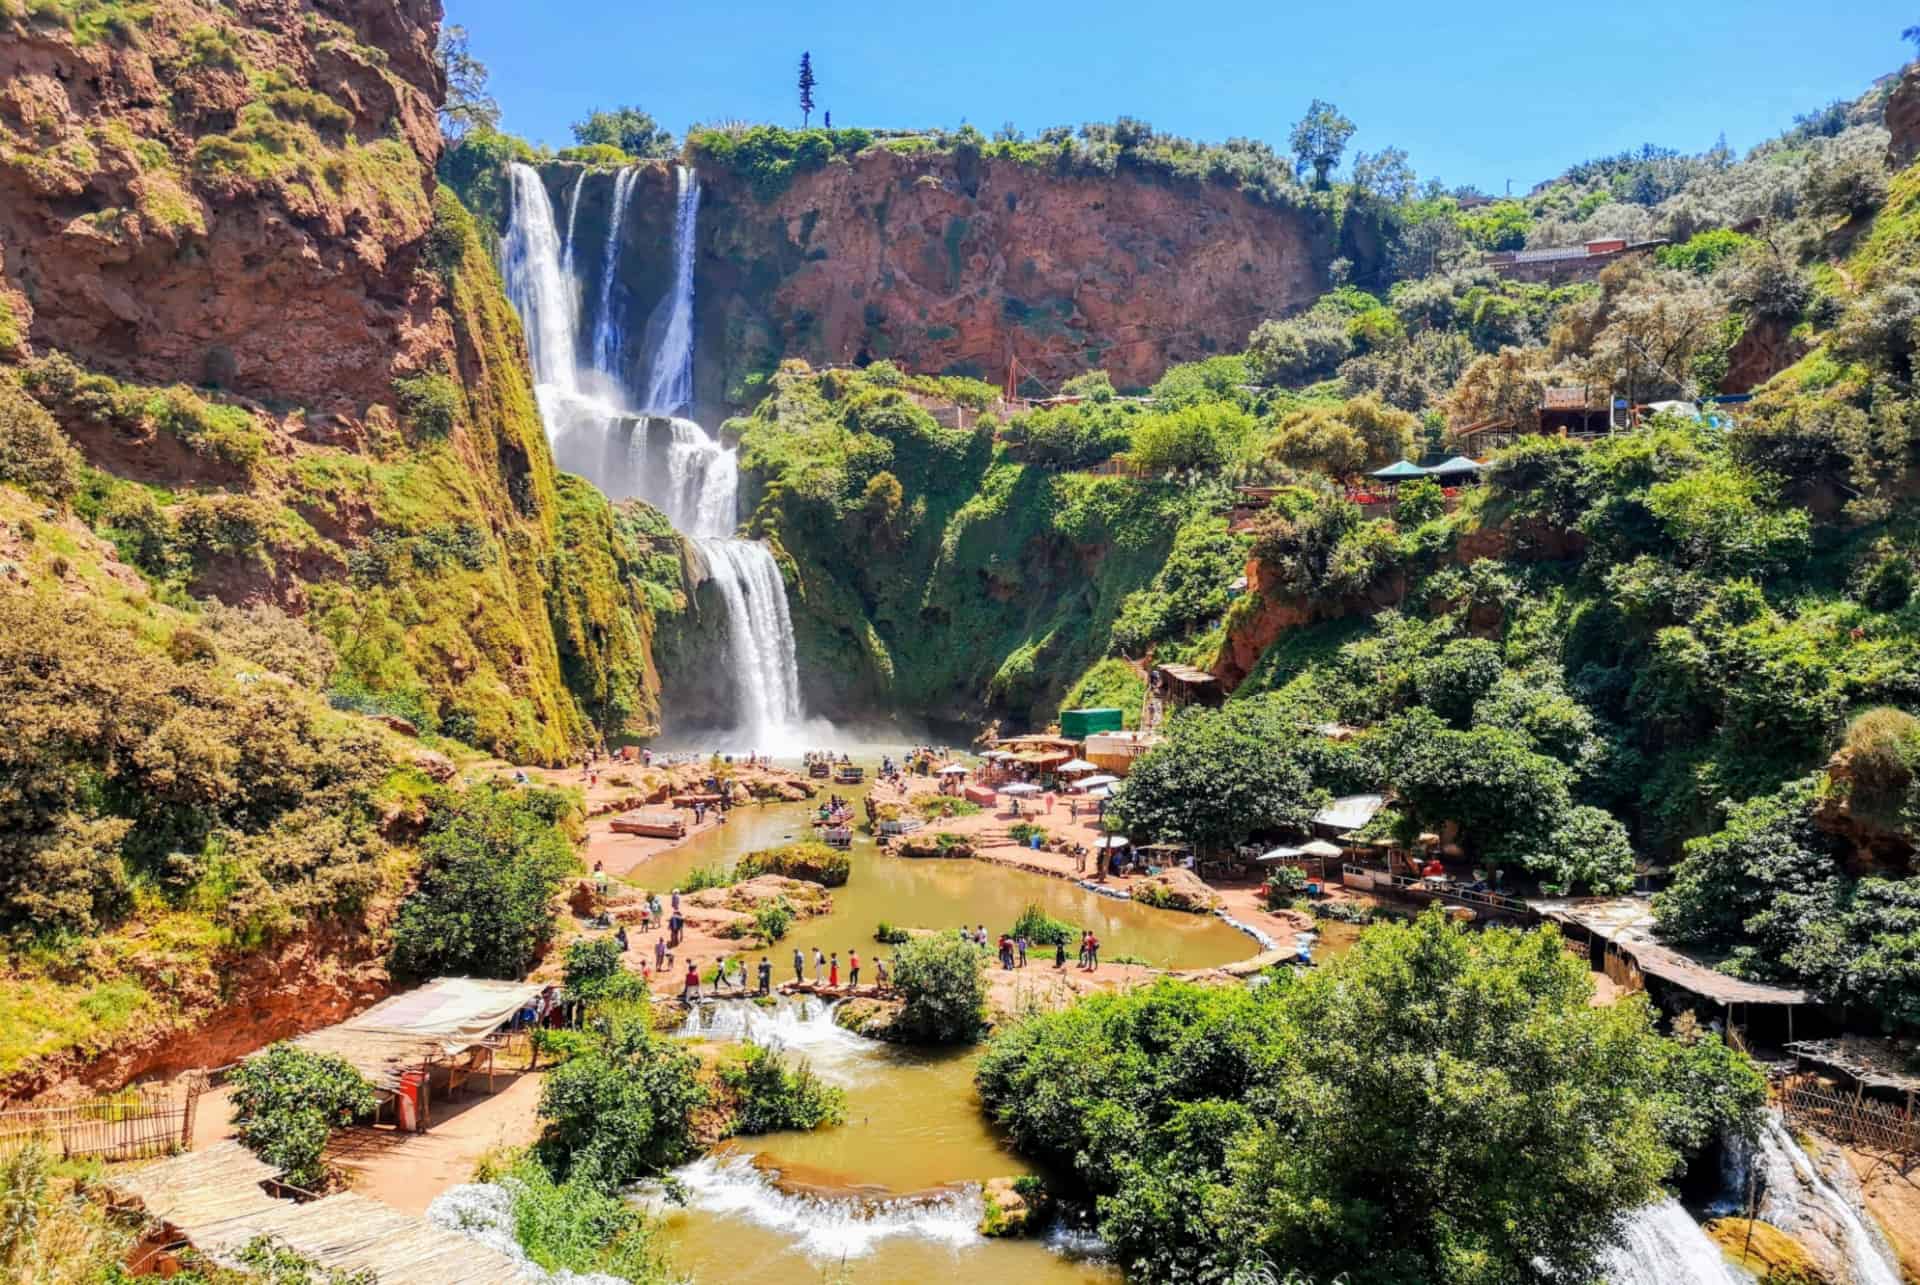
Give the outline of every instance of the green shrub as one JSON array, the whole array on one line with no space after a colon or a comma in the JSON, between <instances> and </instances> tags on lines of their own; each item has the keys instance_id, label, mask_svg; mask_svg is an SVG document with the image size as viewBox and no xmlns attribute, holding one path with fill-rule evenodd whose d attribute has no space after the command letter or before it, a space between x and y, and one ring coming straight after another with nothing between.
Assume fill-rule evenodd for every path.
<instances>
[{"instance_id":1,"label":"green shrub","mask_svg":"<svg viewBox=\"0 0 1920 1285\"><path fill-rule=\"evenodd\" d=\"M873 939L884 944L897 945L908 941L912 935L906 928L890 924L888 921L882 920L877 924Z\"/></svg>"},{"instance_id":2,"label":"green shrub","mask_svg":"<svg viewBox=\"0 0 1920 1285\"><path fill-rule=\"evenodd\" d=\"M552 902L563 878L578 866L570 844L543 806L542 791L516 792L486 785L435 800L421 847L420 883L402 905L395 924L392 966L398 974L413 977L447 975L517 978L525 974L555 935Z\"/></svg>"},{"instance_id":3,"label":"green shrub","mask_svg":"<svg viewBox=\"0 0 1920 1285\"><path fill-rule=\"evenodd\" d=\"M563 986L568 999L589 1003L610 999L621 1000L645 999L646 989L642 978L625 970L618 944L611 936L577 940L567 947L563 968Z\"/></svg>"},{"instance_id":4,"label":"green shrub","mask_svg":"<svg viewBox=\"0 0 1920 1285\"><path fill-rule=\"evenodd\" d=\"M934 795L923 797L914 803L914 809L924 818L931 820L977 815L982 811L980 805L961 797L948 795Z\"/></svg>"},{"instance_id":5,"label":"green shrub","mask_svg":"<svg viewBox=\"0 0 1920 1285\"><path fill-rule=\"evenodd\" d=\"M1034 838L1038 838L1044 843L1049 839L1049 832L1040 825L1027 822L1016 822L1008 828L1009 836L1020 846L1029 846Z\"/></svg>"},{"instance_id":6,"label":"green shrub","mask_svg":"<svg viewBox=\"0 0 1920 1285\"><path fill-rule=\"evenodd\" d=\"M975 947L957 936L943 934L933 937L913 938L900 945L896 953L895 986L905 1003L893 1028L910 1040L929 1043L961 1043L977 1038L986 1024L986 988L983 957Z\"/></svg>"},{"instance_id":7,"label":"green shrub","mask_svg":"<svg viewBox=\"0 0 1920 1285\"><path fill-rule=\"evenodd\" d=\"M1078 942L1079 930L1075 926L1048 916L1037 903L1029 902L1009 930L1016 939L1023 936L1031 943L1038 945L1072 944Z\"/></svg>"},{"instance_id":8,"label":"green shrub","mask_svg":"<svg viewBox=\"0 0 1920 1285\"><path fill-rule=\"evenodd\" d=\"M529 1153L518 1153L502 1167L484 1164L475 1179L504 1187L511 1195L511 1234L532 1261L549 1272L602 1273L641 1285L670 1279L656 1220L617 1191L606 1191L584 1183L560 1183Z\"/></svg>"},{"instance_id":9,"label":"green shrub","mask_svg":"<svg viewBox=\"0 0 1920 1285\"><path fill-rule=\"evenodd\" d=\"M698 867L688 872L677 885L677 890L687 894L711 888L729 887L745 877L726 867L714 865Z\"/></svg>"},{"instance_id":10,"label":"green shrub","mask_svg":"<svg viewBox=\"0 0 1920 1285\"><path fill-rule=\"evenodd\" d=\"M403 420L417 433L426 438L444 437L451 432L459 418L462 401L461 388L451 378L436 372L428 372L414 376L397 378L392 382L397 405Z\"/></svg>"},{"instance_id":11,"label":"green shrub","mask_svg":"<svg viewBox=\"0 0 1920 1285\"><path fill-rule=\"evenodd\" d=\"M0 481L62 504L77 494L85 461L45 409L10 379L0 377Z\"/></svg>"},{"instance_id":12,"label":"green shrub","mask_svg":"<svg viewBox=\"0 0 1920 1285\"><path fill-rule=\"evenodd\" d=\"M804 1058L792 1063L782 1049L757 1045L747 1048L743 1060L721 1064L720 1079L736 1095L738 1103L731 1130L737 1134L753 1135L786 1130L811 1130L845 1121L846 1094L842 1089L822 1082Z\"/></svg>"},{"instance_id":13,"label":"green shrub","mask_svg":"<svg viewBox=\"0 0 1920 1285\"><path fill-rule=\"evenodd\" d=\"M754 913L755 928L760 938L768 945L783 939L789 930L795 917L792 906L784 896L772 902L757 907Z\"/></svg>"},{"instance_id":14,"label":"green shrub","mask_svg":"<svg viewBox=\"0 0 1920 1285\"><path fill-rule=\"evenodd\" d=\"M235 1131L242 1143L296 1186L315 1190L324 1184L323 1154L331 1128L371 1114L378 1102L373 1087L344 1059L328 1054L314 1053L280 1042L241 1063L232 1074Z\"/></svg>"}]
</instances>

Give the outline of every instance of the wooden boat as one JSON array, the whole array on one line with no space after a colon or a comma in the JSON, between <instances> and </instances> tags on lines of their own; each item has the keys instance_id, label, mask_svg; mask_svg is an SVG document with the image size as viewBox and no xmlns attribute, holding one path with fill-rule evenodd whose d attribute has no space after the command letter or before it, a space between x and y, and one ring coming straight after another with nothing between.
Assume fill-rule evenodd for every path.
<instances>
[{"instance_id":1,"label":"wooden boat","mask_svg":"<svg viewBox=\"0 0 1920 1285\"><path fill-rule=\"evenodd\" d=\"M654 837L678 839L686 837L687 827L685 818L676 812L663 813L644 813L615 817L610 823L610 829L617 833Z\"/></svg>"},{"instance_id":2,"label":"wooden boat","mask_svg":"<svg viewBox=\"0 0 1920 1285\"><path fill-rule=\"evenodd\" d=\"M839 764L834 770L832 778L835 784L852 785L861 783L864 779L864 768L860 766L851 764Z\"/></svg>"},{"instance_id":3,"label":"wooden boat","mask_svg":"<svg viewBox=\"0 0 1920 1285\"><path fill-rule=\"evenodd\" d=\"M808 765L808 774L810 778L825 779L831 775L832 769L831 765L824 761L814 761Z\"/></svg>"}]
</instances>

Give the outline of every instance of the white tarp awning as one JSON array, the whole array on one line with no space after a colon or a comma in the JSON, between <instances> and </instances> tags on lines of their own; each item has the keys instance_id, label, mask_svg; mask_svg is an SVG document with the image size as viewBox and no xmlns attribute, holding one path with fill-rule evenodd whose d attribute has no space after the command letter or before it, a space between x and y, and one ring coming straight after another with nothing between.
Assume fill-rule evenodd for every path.
<instances>
[{"instance_id":1,"label":"white tarp awning","mask_svg":"<svg viewBox=\"0 0 1920 1285\"><path fill-rule=\"evenodd\" d=\"M1058 766L1055 770L1058 773L1090 772L1098 770L1098 765L1084 759L1076 758Z\"/></svg>"},{"instance_id":2,"label":"white tarp awning","mask_svg":"<svg viewBox=\"0 0 1920 1285\"><path fill-rule=\"evenodd\" d=\"M1363 828L1385 805L1385 797L1379 794L1362 794L1337 798L1330 805L1314 815L1312 824L1343 832Z\"/></svg>"},{"instance_id":3,"label":"white tarp awning","mask_svg":"<svg viewBox=\"0 0 1920 1285\"><path fill-rule=\"evenodd\" d=\"M1041 792L1040 786L1025 782L1019 782L1002 787L999 792L1016 797L1037 794Z\"/></svg>"},{"instance_id":4,"label":"white tarp awning","mask_svg":"<svg viewBox=\"0 0 1920 1285\"><path fill-rule=\"evenodd\" d=\"M340 1025L338 1029L359 1032L404 1035L439 1040L448 1056L479 1042L508 1021L544 988L536 983L463 978L443 978L384 1000Z\"/></svg>"}]
</instances>

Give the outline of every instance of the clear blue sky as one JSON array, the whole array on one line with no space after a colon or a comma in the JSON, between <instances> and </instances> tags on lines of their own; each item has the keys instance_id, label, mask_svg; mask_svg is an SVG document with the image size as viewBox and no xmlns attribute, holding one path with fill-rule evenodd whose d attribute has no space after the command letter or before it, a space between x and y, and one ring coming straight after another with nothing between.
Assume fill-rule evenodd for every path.
<instances>
[{"instance_id":1,"label":"clear blue sky","mask_svg":"<svg viewBox=\"0 0 1920 1285\"><path fill-rule=\"evenodd\" d=\"M840 126L976 126L989 133L1008 120L1025 130L1132 114L1165 131L1214 142L1236 135L1261 138L1284 150L1289 127L1312 97L1331 98L1359 127L1354 148L1405 147L1419 175L1500 192L1509 178L1517 192L1579 160L1650 141L1692 152L1708 148L1722 130L1737 151L1781 130L1796 113L1859 92L1908 56L1899 32L1920 21L1920 0L1626 0L1622 3L1309 3L1304 0L1222 0L1190 5L1123 0L1065 5L1013 0L931 4L846 0L822 6L761 0L659 0L645 5L556 0L445 0L448 21L468 26L474 53L490 67L508 131L558 146L571 143L567 125L595 106L640 105L678 135L691 121L737 119L799 125L795 83L800 52L809 49L819 81L815 97Z\"/></svg>"}]
</instances>

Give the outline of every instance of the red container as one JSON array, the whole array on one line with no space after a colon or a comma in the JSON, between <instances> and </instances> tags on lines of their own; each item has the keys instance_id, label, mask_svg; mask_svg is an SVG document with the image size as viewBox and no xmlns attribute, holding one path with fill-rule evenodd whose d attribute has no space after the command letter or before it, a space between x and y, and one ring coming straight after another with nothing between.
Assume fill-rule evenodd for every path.
<instances>
[{"instance_id":1,"label":"red container","mask_svg":"<svg viewBox=\"0 0 1920 1285\"><path fill-rule=\"evenodd\" d=\"M420 1105L425 1076L422 1071L410 1070L401 1073L396 1096L396 1118L398 1127L404 1130L418 1131L422 1128Z\"/></svg>"}]
</instances>

